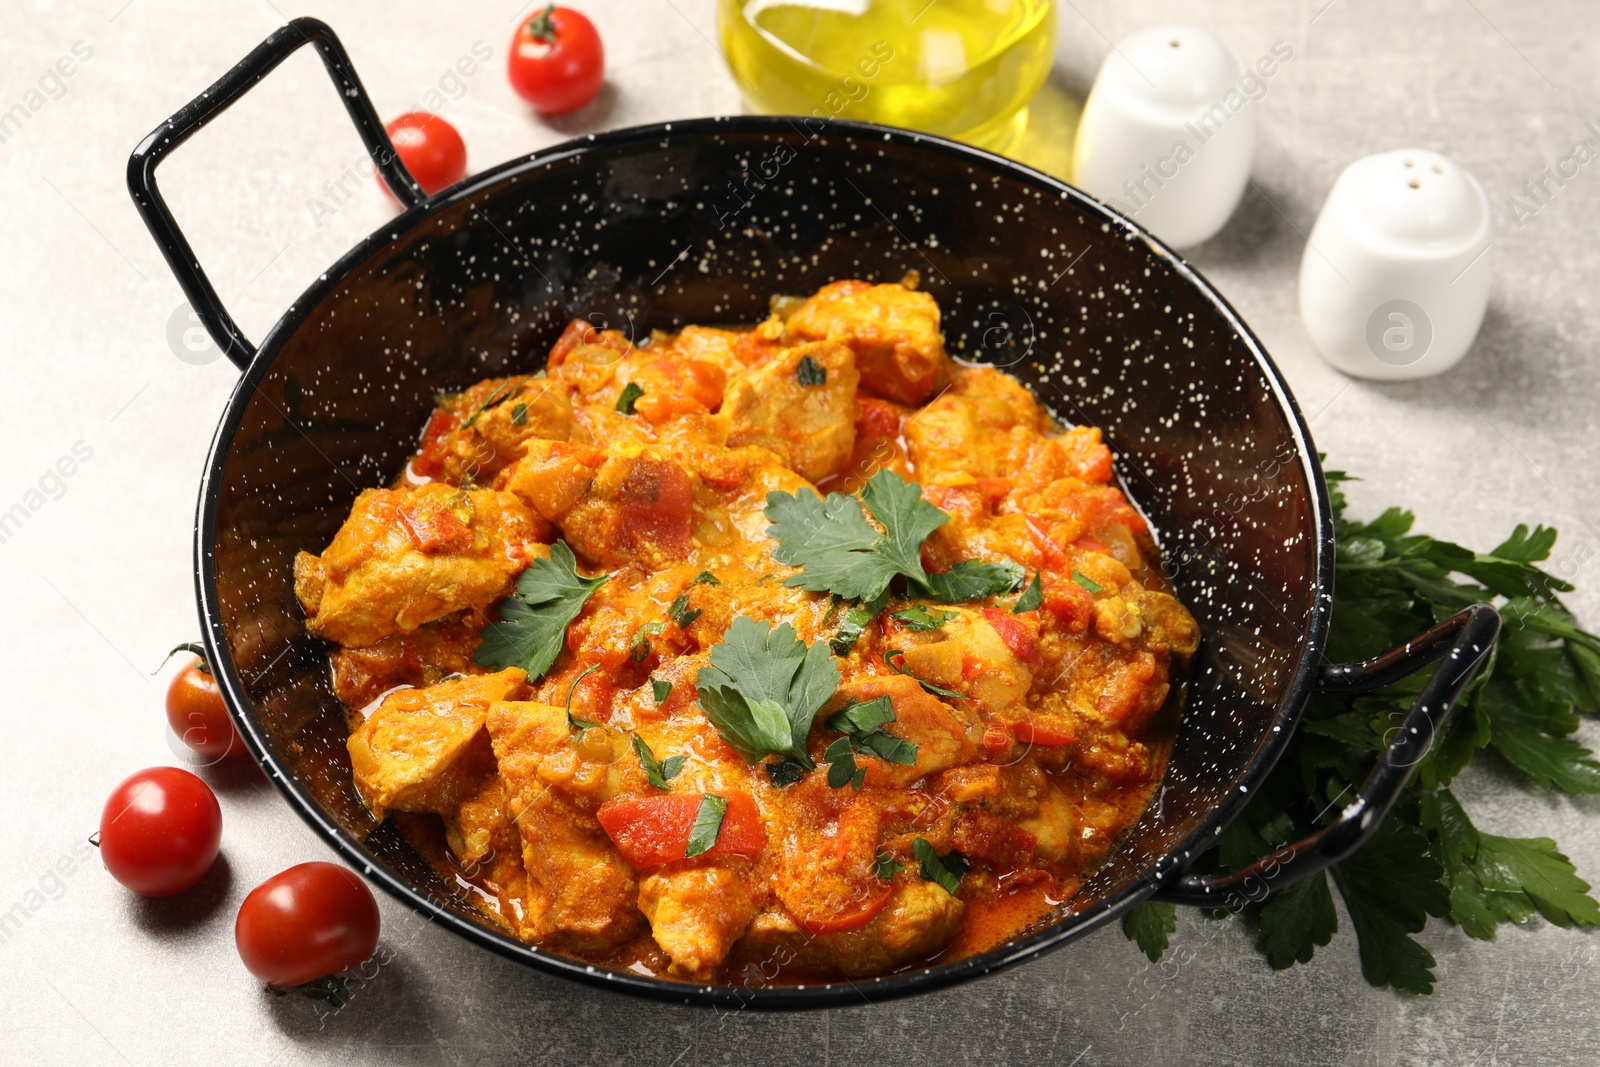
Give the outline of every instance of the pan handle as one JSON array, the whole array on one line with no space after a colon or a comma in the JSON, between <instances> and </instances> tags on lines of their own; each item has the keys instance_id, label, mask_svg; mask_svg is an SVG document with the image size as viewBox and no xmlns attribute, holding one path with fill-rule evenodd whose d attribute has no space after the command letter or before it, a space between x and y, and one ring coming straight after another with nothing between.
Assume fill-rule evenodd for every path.
<instances>
[{"instance_id":1,"label":"pan handle","mask_svg":"<svg viewBox=\"0 0 1600 1067\"><path fill-rule=\"evenodd\" d=\"M1371 770L1355 796L1332 823L1244 868L1227 875L1179 874L1155 891L1152 900L1232 910L1340 861L1354 852L1374 833L1403 790L1415 765L1423 758L1459 697L1480 669L1500 630L1500 617L1493 607L1480 603L1467 608L1396 649L1358 664L1324 664L1317 685L1323 692L1355 694L1385 686L1441 658L1448 657L1428 681L1377 764Z\"/></svg>"},{"instance_id":2,"label":"pan handle","mask_svg":"<svg viewBox=\"0 0 1600 1067\"><path fill-rule=\"evenodd\" d=\"M299 48L308 43L316 48L377 170L402 206L413 207L426 199L426 194L403 165L343 47L330 27L316 19L302 16L279 28L205 91L153 131L135 149L128 163L127 182L135 204L202 324L235 365L244 370L255 356L255 346L244 336L204 272L159 191L154 173L162 159L216 116L228 108Z\"/></svg>"}]
</instances>

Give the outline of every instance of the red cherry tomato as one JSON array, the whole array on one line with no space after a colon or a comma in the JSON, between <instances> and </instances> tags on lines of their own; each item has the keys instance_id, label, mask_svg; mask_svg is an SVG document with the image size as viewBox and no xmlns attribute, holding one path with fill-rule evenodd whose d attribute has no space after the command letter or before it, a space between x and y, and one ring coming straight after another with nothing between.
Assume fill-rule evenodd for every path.
<instances>
[{"instance_id":1,"label":"red cherry tomato","mask_svg":"<svg viewBox=\"0 0 1600 1067\"><path fill-rule=\"evenodd\" d=\"M350 870L333 863L312 862L296 865L264 881L246 897L238 914L235 931L237 948L246 968L256 977L276 987L297 986L356 966L372 954L378 942L381 916L372 894L364 882Z\"/></svg>"},{"instance_id":2,"label":"red cherry tomato","mask_svg":"<svg viewBox=\"0 0 1600 1067\"><path fill-rule=\"evenodd\" d=\"M166 710L169 725L187 747L203 755L217 759L245 754L245 747L222 700L216 679L205 666L203 659L195 659L171 680L166 697ZM195 646L179 646L197 651Z\"/></svg>"},{"instance_id":3,"label":"red cherry tomato","mask_svg":"<svg viewBox=\"0 0 1600 1067\"><path fill-rule=\"evenodd\" d=\"M460 181L466 175L466 146L454 127L442 118L427 112L408 112L389 122L385 128L394 144L401 161L427 194L431 195ZM378 183L391 198L395 198L381 178Z\"/></svg>"},{"instance_id":4,"label":"red cherry tomato","mask_svg":"<svg viewBox=\"0 0 1600 1067\"><path fill-rule=\"evenodd\" d=\"M100 855L108 870L121 884L144 896L168 896L194 886L209 870L217 857L221 833L221 812L213 792L198 776L179 768L158 767L138 772L121 783L112 793L103 810L99 834Z\"/></svg>"},{"instance_id":5,"label":"red cherry tomato","mask_svg":"<svg viewBox=\"0 0 1600 1067\"><path fill-rule=\"evenodd\" d=\"M596 97L604 79L604 50L597 29L584 15L572 9L551 5L533 15L517 29L509 50L508 77L514 91L540 113L552 115L573 111Z\"/></svg>"}]
</instances>

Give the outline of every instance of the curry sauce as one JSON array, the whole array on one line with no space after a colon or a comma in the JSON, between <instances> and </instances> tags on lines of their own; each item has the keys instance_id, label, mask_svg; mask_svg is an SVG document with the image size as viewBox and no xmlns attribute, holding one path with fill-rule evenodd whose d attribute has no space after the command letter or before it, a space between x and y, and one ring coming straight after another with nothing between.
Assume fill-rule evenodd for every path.
<instances>
[{"instance_id":1,"label":"curry sauce","mask_svg":"<svg viewBox=\"0 0 1600 1067\"><path fill-rule=\"evenodd\" d=\"M396 483L363 491L329 546L296 558L295 587L311 633L330 642L332 687L349 710L354 781L374 816L394 819L434 867L514 937L595 964L696 981L761 984L876 975L989 950L1057 912L1143 810L1162 772L1174 725L1169 695L1199 638L1193 618L1168 592L1147 523L1113 482L1111 456L1094 427L1061 428L1016 378L947 353L935 301L908 284L831 283L808 298L775 300L769 320L745 330L691 326L642 341L573 321L537 373L485 380L440 400Z\"/></svg>"}]
</instances>

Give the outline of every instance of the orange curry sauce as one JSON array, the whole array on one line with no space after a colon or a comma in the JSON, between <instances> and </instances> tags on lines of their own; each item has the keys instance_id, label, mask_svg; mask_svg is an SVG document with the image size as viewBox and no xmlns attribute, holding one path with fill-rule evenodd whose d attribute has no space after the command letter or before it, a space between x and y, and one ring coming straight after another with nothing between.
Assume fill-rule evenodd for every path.
<instances>
[{"instance_id":1,"label":"orange curry sauce","mask_svg":"<svg viewBox=\"0 0 1600 1067\"><path fill-rule=\"evenodd\" d=\"M297 557L294 582L311 633L331 643L333 689L349 710L355 783L376 818L394 820L430 861L514 937L597 964L698 981L765 984L875 975L985 951L1060 909L1146 806L1175 729L1171 684L1198 643L1194 619L1164 588L1147 524L1112 482L1111 456L1094 428L1061 429L1016 378L947 355L935 302L909 284L832 283L807 299L776 300L772 318L751 330L690 327L640 343L575 321L551 351L546 372L488 380L441 399L406 470L393 487L364 490L329 547ZM922 499L950 516L921 545L921 567L934 576L964 561L1008 561L1025 569L1027 583L976 601L934 604L896 577L884 609L844 641L851 603L796 587L769 531L768 494L855 493L880 469L919 485ZM803 751L816 766L773 780L771 755L752 763L704 714L695 681L739 617L827 648L839 685L815 718ZM479 665L480 643L528 566L575 559L577 576L604 579L546 647L555 660L540 675ZM857 780L829 785L830 714L884 697L895 715L883 728L915 758L856 753ZM710 795L726 803L712 846L689 859L691 832ZM675 773L653 785L636 739Z\"/></svg>"}]
</instances>

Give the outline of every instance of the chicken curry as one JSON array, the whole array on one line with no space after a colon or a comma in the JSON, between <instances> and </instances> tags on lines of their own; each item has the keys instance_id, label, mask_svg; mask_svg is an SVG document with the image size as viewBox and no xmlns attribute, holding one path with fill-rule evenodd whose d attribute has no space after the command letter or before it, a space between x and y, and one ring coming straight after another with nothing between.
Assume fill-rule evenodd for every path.
<instances>
[{"instance_id":1,"label":"chicken curry","mask_svg":"<svg viewBox=\"0 0 1600 1067\"><path fill-rule=\"evenodd\" d=\"M297 556L293 581L311 633L331 643L331 684L350 714L349 756L357 789L376 818L395 820L440 873L474 895L486 917L523 941L603 966L703 982L775 983L876 975L989 950L1059 910L1148 803L1174 729L1169 692L1199 640L1193 617L1166 591L1150 530L1113 481L1112 458L1096 428L1061 428L1015 377L949 356L935 300L906 283L833 282L806 299L776 299L770 319L748 330L690 326L641 341L574 320L538 372L485 380L440 400L397 482L362 492L326 550Z\"/></svg>"}]
</instances>

